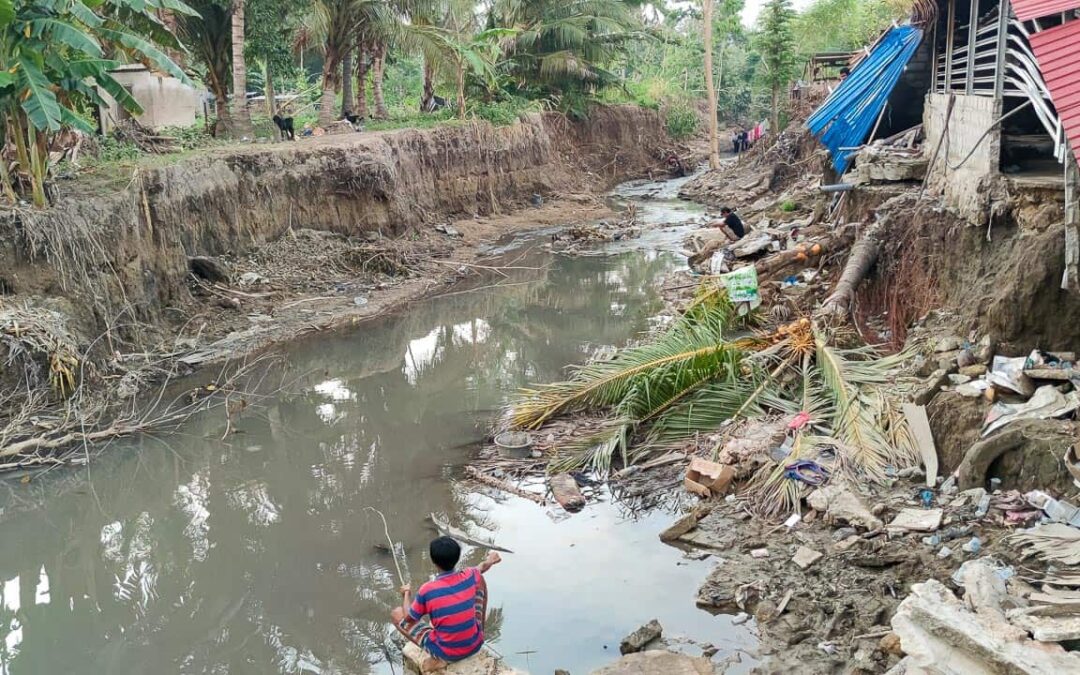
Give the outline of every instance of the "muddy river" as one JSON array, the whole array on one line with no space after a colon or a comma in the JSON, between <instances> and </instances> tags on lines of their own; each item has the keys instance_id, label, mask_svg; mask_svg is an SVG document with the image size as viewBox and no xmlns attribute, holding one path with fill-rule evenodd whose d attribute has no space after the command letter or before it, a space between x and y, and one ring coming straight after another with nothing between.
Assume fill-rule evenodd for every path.
<instances>
[{"instance_id":1,"label":"muddy river","mask_svg":"<svg viewBox=\"0 0 1080 675\"><path fill-rule=\"evenodd\" d=\"M562 257L543 250L543 237L510 241L500 252L523 268L508 279L474 280L373 324L290 346L286 356L292 377L281 393L245 411L229 431L222 412L200 417L175 434L119 444L90 466L23 483L11 480L0 487L0 672L41 675L56 673L400 673L385 618L396 599L397 573L374 507L386 514L393 539L402 542L413 585L430 577L425 545L435 533L425 518L433 511L514 551L491 574L491 645L513 665L537 674L564 668L580 675L617 657L619 638L653 617L660 619L668 636L716 645L719 660L753 644L752 629L695 609L694 593L716 559L698 561L658 542L657 533L671 522L671 511L634 512L610 497L569 518L519 498L472 492L456 480L510 393L523 384L559 378L565 364L584 360L596 350L620 344L644 329L659 307L659 277L682 260L673 254L679 232L668 229L598 257ZM618 191L621 200L655 197L642 212L665 223L695 216L696 210L671 198L672 186L636 184Z\"/></svg>"}]
</instances>

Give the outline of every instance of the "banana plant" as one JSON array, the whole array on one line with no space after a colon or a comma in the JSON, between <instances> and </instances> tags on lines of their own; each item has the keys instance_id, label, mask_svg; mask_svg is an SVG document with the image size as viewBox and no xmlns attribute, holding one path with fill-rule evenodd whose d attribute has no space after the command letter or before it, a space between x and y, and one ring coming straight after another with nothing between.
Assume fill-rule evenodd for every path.
<instances>
[{"instance_id":1,"label":"banana plant","mask_svg":"<svg viewBox=\"0 0 1080 675\"><path fill-rule=\"evenodd\" d=\"M0 0L0 113L3 123L3 149L12 141L15 147L14 171L6 161L0 161L0 188L8 202L16 202L19 188L28 181L34 206L42 208L48 204L45 186L49 170L49 148L51 140L63 130L73 129L92 134L96 129L79 112L88 106L104 104L103 91L133 115L143 111L132 95L109 73L124 62L137 61L191 84L187 76L166 54L162 48L181 49L180 45L157 17L158 13L190 14L194 12L180 0Z\"/></svg>"}]
</instances>

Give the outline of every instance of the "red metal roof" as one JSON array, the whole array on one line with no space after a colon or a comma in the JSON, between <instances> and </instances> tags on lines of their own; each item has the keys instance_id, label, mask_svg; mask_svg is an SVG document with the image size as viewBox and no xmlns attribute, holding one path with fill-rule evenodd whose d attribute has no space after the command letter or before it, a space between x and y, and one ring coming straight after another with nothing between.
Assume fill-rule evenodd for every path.
<instances>
[{"instance_id":1,"label":"red metal roof","mask_svg":"<svg viewBox=\"0 0 1080 675\"><path fill-rule=\"evenodd\" d=\"M1061 13L1070 10L1080 8L1080 0L1012 0L1012 6L1017 17L1022 21L1028 21L1033 19Z\"/></svg>"},{"instance_id":2,"label":"red metal roof","mask_svg":"<svg viewBox=\"0 0 1080 675\"><path fill-rule=\"evenodd\" d=\"M1030 42L1039 64L1039 68L1050 91L1052 101L1063 124L1066 136L1074 153L1080 162L1080 51L1077 47L1080 42L1080 19L1030 35Z\"/></svg>"}]
</instances>

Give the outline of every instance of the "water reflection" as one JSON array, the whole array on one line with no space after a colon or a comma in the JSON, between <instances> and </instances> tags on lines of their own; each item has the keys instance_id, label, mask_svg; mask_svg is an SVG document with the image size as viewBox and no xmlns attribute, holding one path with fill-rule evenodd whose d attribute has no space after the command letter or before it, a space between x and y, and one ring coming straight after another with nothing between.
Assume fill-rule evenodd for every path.
<instances>
[{"instance_id":1,"label":"water reflection","mask_svg":"<svg viewBox=\"0 0 1080 675\"><path fill-rule=\"evenodd\" d=\"M528 579L566 565L547 554L544 526L565 534L590 525L589 516L555 527L533 504L527 513L461 492L449 479L509 392L527 382L557 378L566 363L582 361L593 350L621 343L642 329L657 306L657 276L675 262L664 254L627 254L600 259L568 259L534 251L523 264L551 268L526 285L518 275L501 288L454 294L414 305L405 315L295 346L288 356L293 373L312 373L301 386L243 414L230 435L222 412L189 423L180 435L142 439L115 450L87 469L8 488L0 530L5 545L0 553L0 673L388 673L387 615L398 581L380 521L364 509L372 505L384 511L395 539L404 542L408 568L417 583L427 576L426 543L433 534L425 515L446 512L454 524L500 528L499 535L534 553L507 564L495 600L508 611L492 619L503 652L522 666L552 658L571 668L603 658L600 641L622 628L627 617L585 617L589 636L604 633L576 662L575 649L560 651L559 610L534 597L539 590L554 600L562 591L580 593L579 579L538 590ZM656 562L677 573L668 550ZM621 581L607 605L620 602ZM620 538L604 522L604 538ZM518 655L535 648L539 657Z\"/></svg>"}]
</instances>

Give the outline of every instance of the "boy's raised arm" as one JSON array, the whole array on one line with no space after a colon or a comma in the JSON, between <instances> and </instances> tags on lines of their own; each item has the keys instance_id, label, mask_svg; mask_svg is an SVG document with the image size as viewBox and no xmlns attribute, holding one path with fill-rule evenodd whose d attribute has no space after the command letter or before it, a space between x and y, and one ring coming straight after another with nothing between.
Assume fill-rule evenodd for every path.
<instances>
[{"instance_id":1,"label":"boy's raised arm","mask_svg":"<svg viewBox=\"0 0 1080 675\"><path fill-rule=\"evenodd\" d=\"M477 568L482 574L487 572L493 566L501 561L500 555L494 551L490 551L482 563Z\"/></svg>"}]
</instances>

